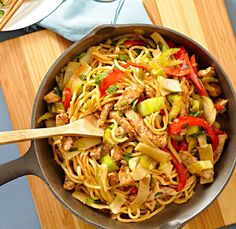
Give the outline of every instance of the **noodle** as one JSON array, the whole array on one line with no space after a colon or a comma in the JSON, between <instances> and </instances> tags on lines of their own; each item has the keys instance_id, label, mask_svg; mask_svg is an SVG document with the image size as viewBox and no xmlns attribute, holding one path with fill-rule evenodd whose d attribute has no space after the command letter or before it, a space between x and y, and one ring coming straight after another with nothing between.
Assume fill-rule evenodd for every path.
<instances>
[{"instance_id":1,"label":"noodle","mask_svg":"<svg viewBox=\"0 0 236 229\"><path fill-rule=\"evenodd\" d=\"M60 99L52 103L47 98L50 93L43 98L49 103L49 112L56 113L55 118L46 120L46 125L63 125L92 114L102 120L106 128L103 140L98 140L95 144L92 138L66 137L49 138L52 147L55 161L61 166L65 174L64 188L75 192L81 202L98 209L110 209L111 218L123 222L138 222L146 220L157 214L171 203L180 204L187 202L194 195L194 189L197 184L197 175L201 176L205 170L190 173L188 168L199 160L191 153L201 148L196 139L192 145L185 147L190 138L198 138L196 133L189 135L186 124L180 133L175 136L169 135L169 126L173 123L173 119L182 116L201 116L204 112L201 98L196 92L196 88L193 82L185 77L187 73L181 76L164 72L168 68L177 71L181 70L182 61L176 62L175 55L165 56L165 63L161 62L162 55L168 47L158 41L156 48L150 47L146 38L141 34L126 34L107 41L91 48L78 59L73 60L80 66L90 70L77 76L75 70L65 86L63 77L71 71L67 65L57 78L58 90L63 92L62 99L65 111L52 111L56 103L62 103ZM155 154L165 155L165 160L161 160L147 152L136 149L141 143L151 148ZM162 79L171 79L180 89L168 89L168 85L164 87ZM65 88L72 90L72 85L77 89L71 93L68 101ZM156 101L156 104L146 104L142 111L141 106L147 101ZM87 196L86 201L80 200L80 195ZM201 128L198 134L207 134ZM154 98L160 98L160 105ZM112 202L117 208L111 208ZM173 61L174 65L166 66ZM138 189L143 184L143 190ZM212 150L213 143L209 145ZM70 81L73 77L76 81ZM141 193L147 193L146 197ZM177 99L182 100L179 104ZM69 102L69 106L65 105Z\"/></svg>"}]
</instances>

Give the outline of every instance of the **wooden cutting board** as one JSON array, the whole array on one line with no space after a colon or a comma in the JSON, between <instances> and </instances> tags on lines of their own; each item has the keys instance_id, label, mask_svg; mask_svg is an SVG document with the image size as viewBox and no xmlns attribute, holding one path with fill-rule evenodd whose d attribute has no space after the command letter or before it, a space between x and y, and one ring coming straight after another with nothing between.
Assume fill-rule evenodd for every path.
<instances>
[{"instance_id":1,"label":"wooden cutting board","mask_svg":"<svg viewBox=\"0 0 236 229\"><path fill-rule=\"evenodd\" d=\"M0 82L9 111L13 127L15 129L29 128L33 102L40 83L45 74L48 69L56 59L71 43L52 32L45 30L4 42L0 43ZM193 38L209 50L218 60L224 68L236 88L236 78L234 77L236 73L236 50L235 39L225 7L224 0L145 0L145 5L154 23L172 28L182 32ZM41 180L35 177L29 176L29 183L42 228L66 228L91 229L92 227L79 220L61 205L50 192ZM224 191L212 205L184 227L186 229L207 229L216 228L234 223L236 223L236 174L235 172ZM21 154L25 153L29 145L22 142L19 146Z\"/></svg>"}]
</instances>

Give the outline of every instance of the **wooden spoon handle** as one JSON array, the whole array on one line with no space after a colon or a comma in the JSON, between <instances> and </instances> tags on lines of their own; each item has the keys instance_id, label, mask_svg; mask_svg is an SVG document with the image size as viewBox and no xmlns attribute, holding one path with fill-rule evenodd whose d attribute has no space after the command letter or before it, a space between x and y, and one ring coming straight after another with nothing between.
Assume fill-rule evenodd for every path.
<instances>
[{"instance_id":1,"label":"wooden spoon handle","mask_svg":"<svg viewBox=\"0 0 236 229\"><path fill-rule=\"evenodd\" d=\"M50 128L45 128L33 129L19 130L3 132L0 132L0 145L3 144L13 143L17 142L30 140L35 139L39 139L46 138L50 136L55 136L62 135L64 134L60 132L60 128L56 127L57 128L54 127Z\"/></svg>"}]
</instances>

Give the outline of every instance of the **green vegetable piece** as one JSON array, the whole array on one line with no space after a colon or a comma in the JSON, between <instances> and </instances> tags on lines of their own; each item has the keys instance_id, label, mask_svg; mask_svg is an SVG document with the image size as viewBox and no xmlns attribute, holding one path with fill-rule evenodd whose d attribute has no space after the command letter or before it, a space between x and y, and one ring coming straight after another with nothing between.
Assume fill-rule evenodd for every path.
<instances>
[{"instance_id":1,"label":"green vegetable piece","mask_svg":"<svg viewBox=\"0 0 236 229\"><path fill-rule=\"evenodd\" d=\"M124 158L128 163L129 161L132 157L130 153L125 153L124 156Z\"/></svg>"},{"instance_id":2,"label":"green vegetable piece","mask_svg":"<svg viewBox=\"0 0 236 229\"><path fill-rule=\"evenodd\" d=\"M200 104L199 100L191 100L190 103L190 107L191 105L190 110L192 113L198 112L200 108Z\"/></svg>"},{"instance_id":3,"label":"green vegetable piece","mask_svg":"<svg viewBox=\"0 0 236 229\"><path fill-rule=\"evenodd\" d=\"M123 53L119 54L119 56L118 54L117 59L123 61L130 60L129 56L127 54Z\"/></svg>"},{"instance_id":4,"label":"green vegetable piece","mask_svg":"<svg viewBox=\"0 0 236 229\"><path fill-rule=\"evenodd\" d=\"M177 60L172 57L173 54L177 53L180 49L178 48L169 48L171 49L167 49L164 51L162 53L158 58L158 62L162 65L166 67L172 67L180 64L182 62L179 60Z\"/></svg>"},{"instance_id":5,"label":"green vegetable piece","mask_svg":"<svg viewBox=\"0 0 236 229\"><path fill-rule=\"evenodd\" d=\"M65 108L63 103L61 102L57 102L53 104L52 105L52 112L55 113L64 113L65 112Z\"/></svg>"},{"instance_id":6,"label":"green vegetable piece","mask_svg":"<svg viewBox=\"0 0 236 229\"><path fill-rule=\"evenodd\" d=\"M111 148L112 146L116 145L116 142L113 141L111 135L111 131L113 127L113 125L110 126L105 130L103 138L103 143L107 146Z\"/></svg>"},{"instance_id":7,"label":"green vegetable piece","mask_svg":"<svg viewBox=\"0 0 236 229\"><path fill-rule=\"evenodd\" d=\"M2 10L0 10L0 19L3 17L5 12Z\"/></svg>"},{"instance_id":8,"label":"green vegetable piece","mask_svg":"<svg viewBox=\"0 0 236 229\"><path fill-rule=\"evenodd\" d=\"M158 97L147 99L138 104L137 109L139 113L143 116L146 116L151 114L152 113L157 112L164 108L165 102L165 98L160 96L161 97Z\"/></svg>"},{"instance_id":9,"label":"green vegetable piece","mask_svg":"<svg viewBox=\"0 0 236 229\"><path fill-rule=\"evenodd\" d=\"M61 97L62 95L62 93L60 89L58 88L60 87L54 87L54 89L53 89L55 94L56 94Z\"/></svg>"},{"instance_id":10,"label":"green vegetable piece","mask_svg":"<svg viewBox=\"0 0 236 229\"><path fill-rule=\"evenodd\" d=\"M136 99L132 104L132 108L136 113L137 111L137 105L138 99Z\"/></svg>"},{"instance_id":11,"label":"green vegetable piece","mask_svg":"<svg viewBox=\"0 0 236 229\"><path fill-rule=\"evenodd\" d=\"M108 72L109 71L104 71L104 72L97 74L95 78L95 82L99 87L101 83L101 82L106 76Z\"/></svg>"},{"instance_id":12,"label":"green vegetable piece","mask_svg":"<svg viewBox=\"0 0 236 229\"><path fill-rule=\"evenodd\" d=\"M169 101L172 105L171 112L170 110L169 116L169 120L171 121L175 118L177 117L181 110L182 106L182 96L181 96L177 94L170 94L172 95L168 95L167 97Z\"/></svg>"},{"instance_id":13,"label":"green vegetable piece","mask_svg":"<svg viewBox=\"0 0 236 229\"><path fill-rule=\"evenodd\" d=\"M105 92L107 93L105 94L113 93L119 88L115 85L111 85Z\"/></svg>"},{"instance_id":14,"label":"green vegetable piece","mask_svg":"<svg viewBox=\"0 0 236 229\"><path fill-rule=\"evenodd\" d=\"M166 42L163 38L158 32L153 32L155 33L151 34L151 38L155 41L155 43L159 45L160 49L162 49L162 46L167 46L165 47L169 48L168 44Z\"/></svg>"},{"instance_id":15,"label":"green vegetable piece","mask_svg":"<svg viewBox=\"0 0 236 229\"><path fill-rule=\"evenodd\" d=\"M151 71L153 75L157 77L158 76L165 76L165 71L163 70L164 69L159 66L156 67Z\"/></svg>"},{"instance_id":16,"label":"green vegetable piece","mask_svg":"<svg viewBox=\"0 0 236 229\"><path fill-rule=\"evenodd\" d=\"M187 136L196 137L200 134L199 133L200 127L198 126L189 126L187 130Z\"/></svg>"},{"instance_id":17,"label":"green vegetable piece","mask_svg":"<svg viewBox=\"0 0 236 229\"><path fill-rule=\"evenodd\" d=\"M82 73L79 77L81 80L86 81L87 79L87 75L83 74Z\"/></svg>"},{"instance_id":18,"label":"green vegetable piece","mask_svg":"<svg viewBox=\"0 0 236 229\"><path fill-rule=\"evenodd\" d=\"M116 44L116 46L119 46L123 44L127 39L128 38L124 37L119 40L118 41Z\"/></svg>"},{"instance_id":19,"label":"green vegetable piece","mask_svg":"<svg viewBox=\"0 0 236 229\"><path fill-rule=\"evenodd\" d=\"M84 53L81 53L73 58L76 60L79 60L86 55L86 52L82 52Z\"/></svg>"},{"instance_id":20,"label":"green vegetable piece","mask_svg":"<svg viewBox=\"0 0 236 229\"><path fill-rule=\"evenodd\" d=\"M112 172L117 170L119 169L115 163L112 159L109 154L107 154L100 159L101 163L107 165L108 172Z\"/></svg>"},{"instance_id":21,"label":"green vegetable piece","mask_svg":"<svg viewBox=\"0 0 236 229\"><path fill-rule=\"evenodd\" d=\"M140 158L140 164L146 169L152 169L154 168L156 163L155 162L153 159L145 155L142 155Z\"/></svg>"},{"instance_id":22,"label":"green vegetable piece","mask_svg":"<svg viewBox=\"0 0 236 229\"><path fill-rule=\"evenodd\" d=\"M40 122L54 117L54 115L50 112L48 112L44 114L37 120L37 124L41 123Z\"/></svg>"}]
</instances>

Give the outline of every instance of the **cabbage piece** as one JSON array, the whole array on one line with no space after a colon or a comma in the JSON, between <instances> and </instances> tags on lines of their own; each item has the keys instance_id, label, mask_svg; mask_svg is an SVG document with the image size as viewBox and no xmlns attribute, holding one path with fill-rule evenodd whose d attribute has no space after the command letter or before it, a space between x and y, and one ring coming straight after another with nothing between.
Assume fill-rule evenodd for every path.
<instances>
[{"instance_id":1,"label":"cabbage piece","mask_svg":"<svg viewBox=\"0 0 236 229\"><path fill-rule=\"evenodd\" d=\"M143 156L140 156L140 163L144 168L149 169L154 169L156 165L157 164L155 160L154 160L150 157L145 155L141 155Z\"/></svg>"},{"instance_id":2,"label":"cabbage piece","mask_svg":"<svg viewBox=\"0 0 236 229\"><path fill-rule=\"evenodd\" d=\"M213 165L211 161L209 160L204 161L202 160L203 161L198 161L188 166L187 168L190 173L192 173L192 174L201 172L203 170L209 169L213 169Z\"/></svg>"},{"instance_id":3,"label":"cabbage piece","mask_svg":"<svg viewBox=\"0 0 236 229\"><path fill-rule=\"evenodd\" d=\"M79 64L84 64L85 63L89 64L92 58L92 53L95 49L95 47L91 47L87 50L86 54L81 57L79 61L81 63Z\"/></svg>"},{"instance_id":4,"label":"cabbage piece","mask_svg":"<svg viewBox=\"0 0 236 229\"><path fill-rule=\"evenodd\" d=\"M133 211L135 211L147 200L149 193L150 186L150 182L151 178L149 174L148 176L144 177L143 179L139 181L139 184L138 193L135 199L130 205Z\"/></svg>"},{"instance_id":5,"label":"cabbage piece","mask_svg":"<svg viewBox=\"0 0 236 229\"><path fill-rule=\"evenodd\" d=\"M118 213L123 204L127 201L125 197L122 195L118 193L114 200L110 205L110 208L113 213L116 214Z\"/></svg>"},{"instance_id":6,"label":"cabbage piece","mask_svg":"<svg viewBox=\"0 0 236 229\"><path fill-rule=\"evenodd\" d=\"M101 159L100 158L101 163L107 165L108 172L112 172L117 170L119 169L116 164L112 159L109 154L104 155Z\"/></svg>"},{"instance_id":7,"label":"cabbage piece","mask_svg":"<svg viewBox=\"0 0 236 229\"><path fill-rule=\"evenodd\" d=\"M169 48L168 44L166 42L163 38L158 32L153 32L155 33L151 34L151 37L160 48L163 48L161 47L165 46L165 48Z\"/></svg>"},{"instance_id":8,"label":"cabbage piece","mask_svg":"<svg viewBox=\"0 0 236 229\"><path fill-rule=\"evenodd\" d=\"M139 113L143 116L146 116L151 114L152 113L157 112L164 108L165 102L165 98L163 97L156 97L154 98L150 98L143 101L138 104L137 109Z\"/></svg>"},{"instance_id":9,"label":"cabbage piece","mask_svg":"<svg viewBox=\"0 0 236 229\"><path fill-rule=\"evenodd\" d=\"M63 89L69 81L75 71L79 68L80 64L81 63L75 62L69 62L66 68L66 70L64 75L63 84Z\"/></svg>"},{"instance_id":10,"label":"cabbage piece","mask_svg":"<svg viewBox=\"0 0 236 229\"><path fill-rule=\"evenodd\" d=\"M149 170L145 168L139 163L138 164L135 169L131 172L131 177L136 181L140 180L147 176L148 172L149 172Z\"/></svg>"},{"instance_id":11,"label":"cabbage piece","mask_svg":"<svg viewBox=\"0 0 236 229\"><path fill-rule=\"evenodd\" d=\"M181 96L177 94L170 94L172 95L168 95L167 97L170 102L171 102L172 106L171 110L169 114L169 120L171 121L175 118L177 117L181 110L182 106L182 96Z\"/></svg>"},{"instance_id":12,"label":"cabbage piece","mask_svg":"<svg viewBox=\"0 0 236 229\"><path fill-rule=\"evenodd\" d=\"M110 209L110 207L104 204L97 204L95 199L94 201L91 197L84 193L80 191L76 191L72 193L72 196L76 199L83 203L84 204L85 204L96 209Z\"/></svg>"},{"instance_id":13,"label":"cabbage piece","mask_svg":"<svg viewBox=\"0 0 236 229\"><path fill-rule=\"evenodd\" d=\"M202 96L203 110L203 114L205 118L208 123L213 124L215 122L216 116L217 113L215 108L214 105L213 101L208 97L204 96Z\"/></svg>"},{"instance_id":14,"label":"cabbage piece","mask_svg":"<svg viewBox=\"0 0 236 229\"><path fill-rule=\"evenodd\" d=\"M111 132L112 130L114 125L113 124L107 128L104 133L103 139L103 143L110 148L111 148L115 145L118 144L112 139Z\"/></svg>"},{"instance_id":15,"label":"cabbage piece","mask_svg":"<svg viewBox=\"0 0 236 229\"><path fill-rule=\"evenodd\" d=\"M140 152L152 158L158 162L162 162L166 161L171 160L171 156L166 152L162 150L157 147L155 147L155 148L148 145L144 143L140 142L139 142L137 146L136 145L135 150Z\"/></svg>"},{"instance_id":16,"label":"cabbage piece","mask_svg":"<svg viewBox=\"0 0 236 229\"><path fill-rule=\"evenodd\" d=\"M102 141L100 137L83 137L77 140L73 143L73 148L72 146L73 151L67 152L65 152L65 154L68 159L69 160L76 156L77 155L82 151L84 151L96 145L101 143L101 141Z\"/></svg>"},{"instance_id":17,"label":"cabbage piece","mask_svg":"<svg viewBox=\"0 0 236 229\"><path fill-rule=\"evenodd\" d=\"M79 88L82 86L83 82L83 80L81 78L82 75L86 75L93 69L86 63L83 64L75 70L75 71L69 80L67 87L70 88L73 93L76 92L78 92Z\"/></svg>"},{"instance_id":18,"label":"cabbage piece","mask_svg":"<svg viewBox=\"0 0 236 229\"><path fill-rule=\"evenodd\" d=\"M138 164L140 160L140 158L138 157L134 157L130 159L129 159L128 163L129 167L132 171L134 171Z\"/></svg>"},{"instance_id":19,"label":"cabbage piece","mask_svg":"<svg viewBox=\"0 0 236 229\"><path fill-rule=\"evenodd\" d=\"M182 90L180 86L180 84L178 80L173 79L169 79L162 76L158 76L158 78L157 79L159 84L161 88L167 91L172 92L181 92Z\"/></svg>"}]
</instances>

